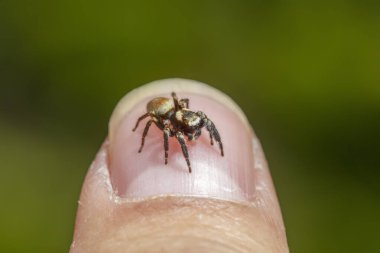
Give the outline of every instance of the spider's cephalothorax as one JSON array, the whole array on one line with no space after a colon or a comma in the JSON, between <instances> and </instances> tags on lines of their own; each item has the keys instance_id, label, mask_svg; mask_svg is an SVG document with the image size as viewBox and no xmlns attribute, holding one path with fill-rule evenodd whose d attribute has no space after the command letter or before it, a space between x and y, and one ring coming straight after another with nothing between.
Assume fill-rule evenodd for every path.
<instances>
[{"instance_id":1,"label":"spider's cephalothorax","mask_svg":"<svg viewBox=\"0 0 380 253\"><path fill-rule=\"evenodd\" d=\"M136 130L141 120L149 116L150 118L145 127L143 134L140 148L138 152L140 153L144 145L144 140L152 123L155 123L157 127L163 131L165 156L165 163L167 165L169 144L168 141L169 137L175 137L178 141L182 149L183 154L186 160L190 172L191 174L191 169L185 137L191 141L196 140L201 134L201 129L205 126L210 135L211 145L213 145L213 138L219 145L221 155L224 156L223 147L220 136L214 124L202 111L194 112L189 109L189 99L186 98L178 100L176 94L172 92L172 99L161 97L153 98L147 105L147 113L139 117L133 130L134 132Z\"/></svg>"}]
</instances>

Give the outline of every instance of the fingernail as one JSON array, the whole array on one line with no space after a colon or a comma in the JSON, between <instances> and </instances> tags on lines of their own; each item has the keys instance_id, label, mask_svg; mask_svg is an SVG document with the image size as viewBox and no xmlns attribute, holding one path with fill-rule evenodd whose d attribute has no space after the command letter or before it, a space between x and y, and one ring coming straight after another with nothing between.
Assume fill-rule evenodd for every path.
<instances>
[{"instance_id":1,"label":"fingernail","mask_svg":"<svg viewBox=\"0 0 380 253\"><path fill-rule=\"evenodd\" d=\"M140 198L165 195L197 196L237 201L251 200L254 196L256 188L254 174L253 133L246 118L241 110L228 96L209 86L195 81L182 79L166 79L147 84L128 93L117 105L112 115L109 126L109 167L112 186L117 195L123 198ZM224 156L222 156L216 141L211 146L209 133L206 128L202 128L202 134L196 141L186 141L192 172L190 173L179 143L175 137L169 137L168 161L165 165L163 132L153 122L145 139L145 143L142 152L138 152L140 147L145 126L149 120L149 116L141 121L136 131L132 131L138 118L146 112L146 104L155 97L164 97L171 98L171 92L176 92L179 99L188 97L190 110L195 111L203 111L215 125L220 135L224 150Z\"/></svg>"}]
</instances>

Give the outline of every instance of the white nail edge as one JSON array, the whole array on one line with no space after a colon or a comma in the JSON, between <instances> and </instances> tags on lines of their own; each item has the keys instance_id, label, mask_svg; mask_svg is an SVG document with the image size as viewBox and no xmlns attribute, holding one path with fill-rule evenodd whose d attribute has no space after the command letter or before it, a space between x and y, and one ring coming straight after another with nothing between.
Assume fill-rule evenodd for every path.
<instances>
[{"instance_id":1,"label":"white nail edge","mask_svg":"<svg viewBox=\"0 0 380 253\"><path fill-rule=\"evenodd\" d=\"M213 87L209 85L193 80L178 78L171 78L167 79L164 79L151 82L135 89L126 94L117 104L111 116L109 123L109 134L110 146L112 147L114 136L123 118L138 102L147 97L153 96L156 94L171 93L172 91L179 92L190 92L196 94L200 94L204 96L207 96L223 104L233 110L250 131L253 132L248 120L242 110L229 96Z\"/></svg>"}]
</instances>

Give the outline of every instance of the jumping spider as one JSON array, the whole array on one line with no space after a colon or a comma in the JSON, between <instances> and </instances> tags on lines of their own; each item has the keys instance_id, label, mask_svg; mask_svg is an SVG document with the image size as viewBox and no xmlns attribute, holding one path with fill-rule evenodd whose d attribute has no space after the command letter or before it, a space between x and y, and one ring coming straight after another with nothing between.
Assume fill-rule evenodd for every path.
<instances>
[{"instance_id":1,"label":"jumping spider","mask_svg":"<svg viewBox=\"0 0 380 253\"><path fill-rule=\"evenodd\" d=\"M145 138L152 123L155 123L157 127L163 131L165 158L165 164L167 164L169 147L168 138L175 136L181 146L183 154L186 160L189 171L191 174L191 167L187 148L185 138L186 135L189 141L195 141L201 134L201 129L205 126L210 135L211 145L213 145L213 139L218 142L221 154L221 156L224 156L222 141L218 132L214 124L202 111L194 112L189 109L189 99L185 98L178 100L176 93L172 92L172 99L161 97L153 98L147 105L147 113L139 117L133 130L134 132L136 130L141 120L142 120L149 116L150 118L145 127L142 137L141 145L138 151L140 153L144 145Z\"/></svg>"}]
</instances>

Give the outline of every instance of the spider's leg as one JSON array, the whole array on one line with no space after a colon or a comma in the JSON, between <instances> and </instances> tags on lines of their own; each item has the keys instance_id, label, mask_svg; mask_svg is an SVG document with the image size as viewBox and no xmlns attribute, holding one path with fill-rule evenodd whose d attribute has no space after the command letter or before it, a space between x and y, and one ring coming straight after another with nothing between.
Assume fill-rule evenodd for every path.
<instances>
[{"instance_id":1,"label":"spider's leg","mask_svg":"<svg viewBox=\"0 0 380 253\"><path fill-rule=\"evenodd\" d=\"M199 129L197 129L192 135L192 139L193 141L198 139L201 134L201 130Z\"/></svg>"},{"instance_id":2,"label":"spider's leg","mask_svg":"<svg viewBox=\"0 0 380 253\"><path fill-rule=\"evenodd\" d=\"M142 136L142 140L140 148L138 152L140 153L141 152L144 145L145 139L146 136L151 125L154 121L153 120L149 120L146 125Z\"/></svg>"},{"instance_id":3,"label":"spider's leg","mask_svg":"<svg viewBox=\"0 0 380 253\"><path fill-rule=\"evenodd\" d=\"M213 145L214 144L213 140L213 136L212 136L211 132L209 132L210 138L210 144Z\"/></svg>"},{"instance_id":4,"label":"spider's leg","mask_svg":"<svg viewBox=\"0 0 380 253\"><path fill-rule=\"evenodd\" d=\"M179 103L184 105L184 108L189 109L189 99L187 98L182 98L184 99L180 99Z\"/></svg>"},{"instance_id":5,"label":"spider's leg","mask_svg":"<svg viewBox=\"0 0 380 253\"><path fill-rule=\"evenodd\" d=\"M168 156L169 144L168 140L170 135L170 129L167 127L165 127L163 131L164 142L165 158L165 164L167 164Z\"/></svg>"},{"instance_id":6,"label":"spider's leg","mask_svg":"<svg viewBox=\"0 0 380 253\"><path fill-rule=\"evenodd\" d=\"M224 156L223 146L219 133L216 128L213 122L207 118L204 119L204 120L206 127L210 134L215 140L217 142L218 142L221 153L221 156ZM212 138L211 139L212 141Z\"/></svg>"},{"instance_id":7,"label":"spider's leg","mask_svg":"<svg viewBox=\"0 0 380 253\"><path fill-rule=\"evenodd\" d=\"M181 132L177 132L176 135L176 137L181 146L183 154L186 160L188 166L189 172L190 173L192 172L190 163L189 158L188 152L185 139L183 133Z\"/></svg>"},{"instance_id":8,"label":"spider's leg","mask_svg":"<svg viewBox=\"0 0 380 253\"><path fill-rule=\"evenodd\" d=\"M135 131L137 128L141 120L142 120L149 116L149 113L147 113L139 117L137 121L135 126L132 131Z\"/></svg>"},{"instance_id":9,"label":"spider's leg","mask_svg":"<svg viewBox=\"0 0 380 253\"><path fill-rule=\"evenodd\" d=\"M180 108L179 102L177 96L175 92L173 92L171 93L174 103L175 107L175 111L179 110Z\"/></svg>"}]
</instances>

